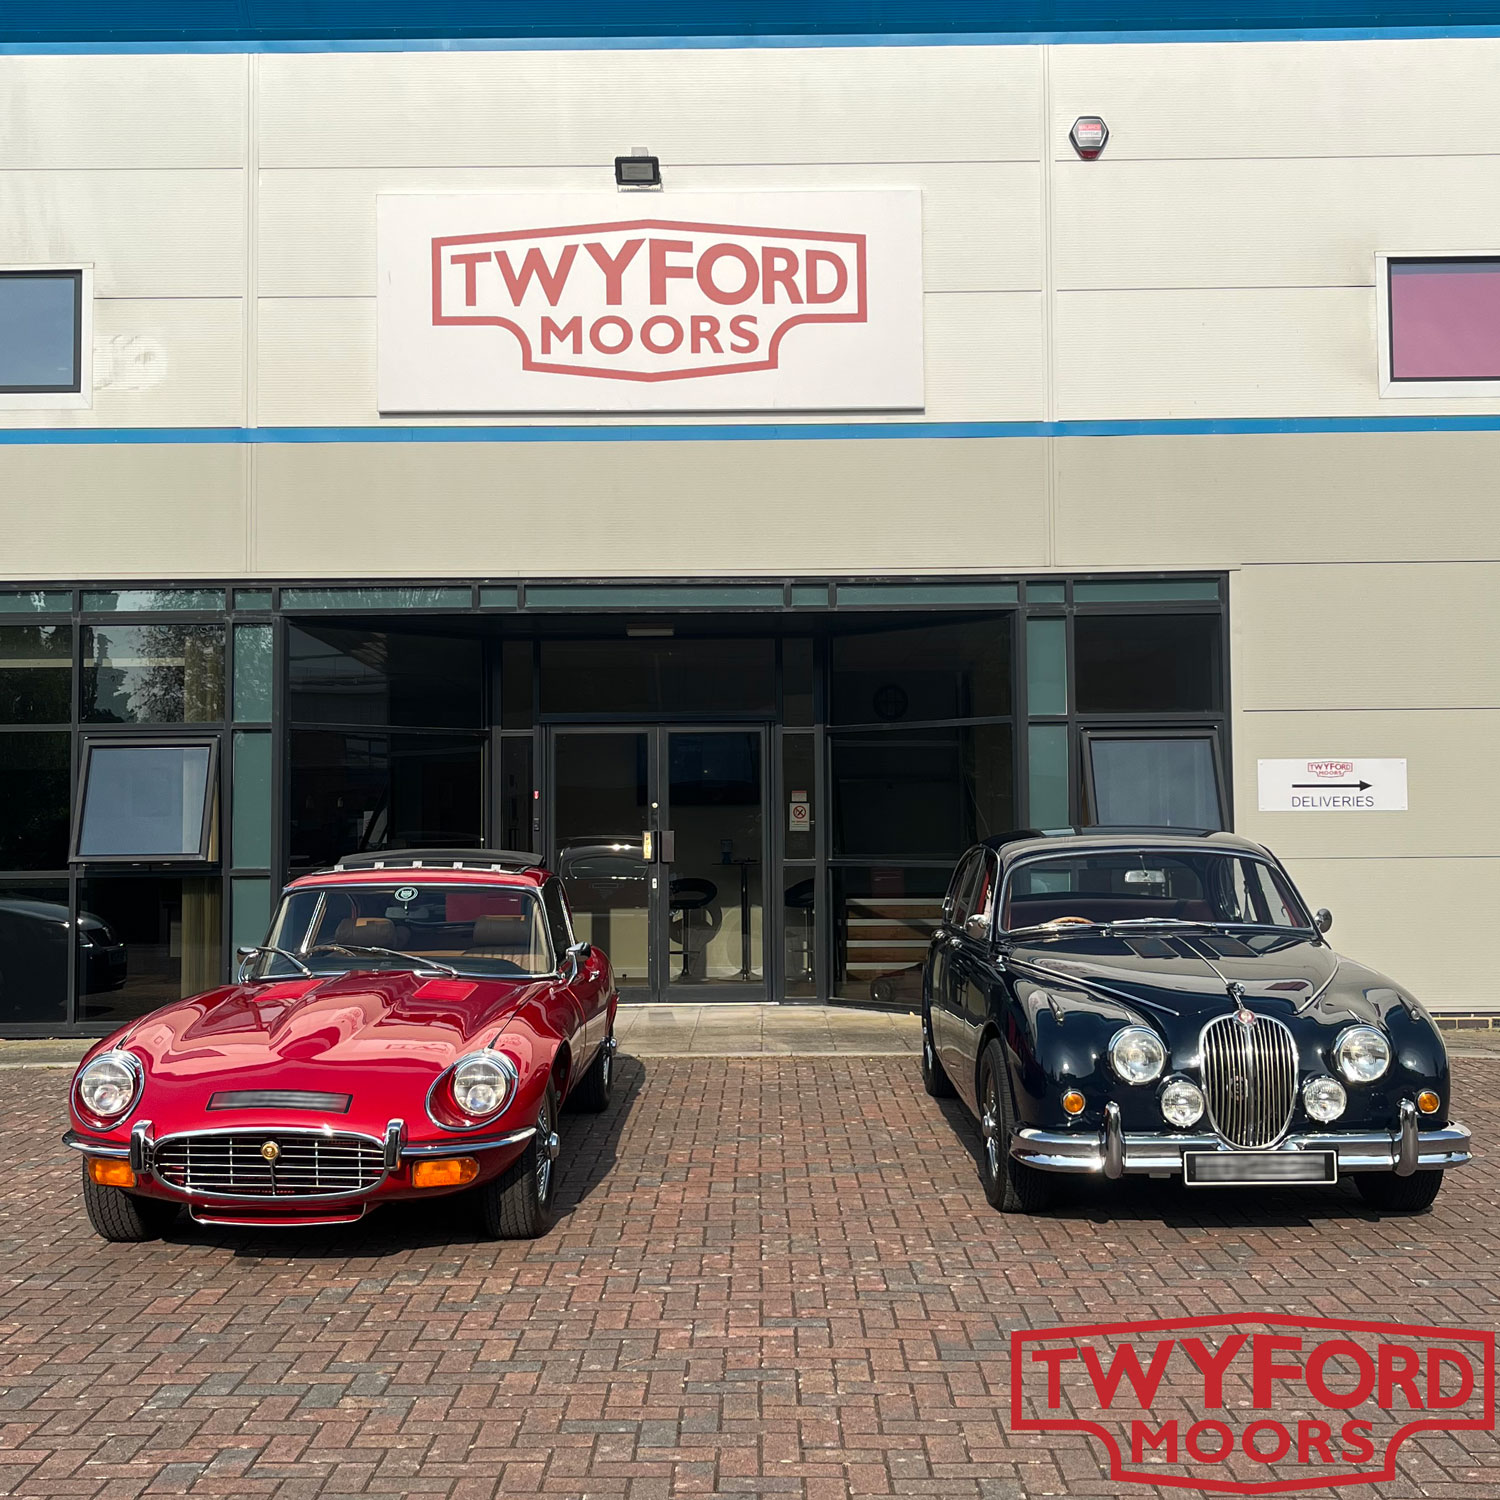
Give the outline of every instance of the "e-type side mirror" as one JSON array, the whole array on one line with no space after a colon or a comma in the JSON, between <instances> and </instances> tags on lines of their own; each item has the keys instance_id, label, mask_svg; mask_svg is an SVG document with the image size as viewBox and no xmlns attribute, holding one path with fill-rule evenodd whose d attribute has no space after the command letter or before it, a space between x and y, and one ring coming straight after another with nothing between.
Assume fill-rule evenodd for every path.
<instances>
[{"instance_id":1,"label":"e-type side mirror","mask_svg":"<svg viewBox=\"0 0 1500 1500\"><path fill-rule=\"evenodd\" d=\"M593 951L591 943L587 941L578 941L566 950L564 970L572 976L577 975L591 956Z\"/></svg>"},{"instance_id":2,"label":"e-type side mirror","mask_svg":"<svg viewBox=\"0 0 1500 1500\"><path fill-rule=\"evenodd\" d=\"M1331 911L1325 907L1318 909L1314 917L1314 923L1320 933L1327 933L1333 925L1333 917Z\"/></svg>"}]
</instances>

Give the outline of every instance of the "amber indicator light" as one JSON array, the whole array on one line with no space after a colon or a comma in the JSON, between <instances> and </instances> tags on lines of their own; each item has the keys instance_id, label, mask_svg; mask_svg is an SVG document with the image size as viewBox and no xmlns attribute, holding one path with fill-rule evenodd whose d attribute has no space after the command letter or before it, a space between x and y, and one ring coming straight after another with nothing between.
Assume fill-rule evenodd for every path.
<instances>
[{"instance_id":1,"label":"amber indicator light","mask_svg":"<svg viewBox=\"0 0 1500 1500\"><path fill-rule=\"evenodd\" d=\"M1064 1110L1070 1115L1077 1115L1083 1111L1086 1102L1082 1093L1075 1090L1070 1090L1063 1095L1062 1102Z\"/></svg>"},{"instance_id":2,"label":"amber indicator light","mask_svg":"<svg viewBox=\"0 0 1500 1500\"><path fill-rule=\"evenodd\" d=\"M1435 1091L1425 1090L1418 1095L1417 1101L1418 1109L1425 1114L1430 1114L1436 1112L1440 1105L1440 1097Z\"/></svg>"},{"instance_id":3,"label":"amber indicator light","mask_svg":"<svg viewBox=\"0 0 1500 1500\"><path fill-rule=\"evenodd\" d=\"M478 1173L479 1165L476 1159L471 1157L418 1161L412 1169L412 1185L417 1188L429 1188L461 1186L474 1180Z\"/></svg>"},{"instance_id":4,"label":"amber indicator light","mask_svg":"<svg viewBox=\"0 0 1500 1500\"><path fill-rule=\"evenodd\" d=\"M88 1162L88 1169L91 1180L96 1184L124 1188L130 1188L136 1186L136 1175L127 1161L110 1159L91 1158Z\"/></svg>"}]
</instances>

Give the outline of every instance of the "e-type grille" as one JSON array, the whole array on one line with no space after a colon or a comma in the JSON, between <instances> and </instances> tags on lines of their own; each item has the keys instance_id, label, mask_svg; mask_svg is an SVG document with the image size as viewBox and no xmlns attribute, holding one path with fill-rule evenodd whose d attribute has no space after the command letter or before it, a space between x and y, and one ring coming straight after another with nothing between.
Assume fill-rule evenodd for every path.
<instances>
[{"instance_id":1,"label":"e-type grille","mask_svg":"<svg viewBox=\"0 0 1500 1500\"><path fill-rule=\"evenodd\" d=\"M1270 1146L1280 1138L1288 1126L1296 1097L1297 1055L1291 1032L1282 1022L1257 1014L1254 1025L1245 1025L1233 1014L1211 1020L1202 1033L1202 1080L1210 1120L1220 1135L1232 1145L1252 1149Z\"/></svg>"},{"instance_id":2,"label":"e-type grille","mask_svg":"<svg viewBox=\"0 0 1500 1500\"><path fill-rule=\"evenodd\" d=\"M164 1183L196 1196L274 1198L343 1196L373 1189L384 1175L383 1149L379 1141L356 1135L269 1129L260 1132L187 1134L159 1141L152 1155L153 1170Z\"/></svg>"}]
</instances>

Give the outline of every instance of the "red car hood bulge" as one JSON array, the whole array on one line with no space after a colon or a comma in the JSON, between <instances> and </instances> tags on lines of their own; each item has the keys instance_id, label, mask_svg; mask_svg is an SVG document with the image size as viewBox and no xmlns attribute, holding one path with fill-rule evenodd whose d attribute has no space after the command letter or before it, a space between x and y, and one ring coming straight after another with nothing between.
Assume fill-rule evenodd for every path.
<instances>
[{"instance_id":1,"label":"red car hood bulge","mask_svg":"<svg viewBox=\"0 0 1500 1500\"><path fill-rule=\"evenodd\" d=\"M391 1118L403 1118L413 1139L443 1133L426 1117L425 1098L433 1079L459 1056L492 1040L545 980L423 979L405 970L306 978L214 990L150 1014L130 1030L122 1043L145 1060L146 1079L141 1101L131 1118L151 1118L155 1137L184 1130L230 1128L242 1123L309 1127L324 1124L379 1136ZM214 1093L266 1089L320 1091L353 1096L346 1114L279 1109L209 1109Z\"/></svg>"}]
</instances>

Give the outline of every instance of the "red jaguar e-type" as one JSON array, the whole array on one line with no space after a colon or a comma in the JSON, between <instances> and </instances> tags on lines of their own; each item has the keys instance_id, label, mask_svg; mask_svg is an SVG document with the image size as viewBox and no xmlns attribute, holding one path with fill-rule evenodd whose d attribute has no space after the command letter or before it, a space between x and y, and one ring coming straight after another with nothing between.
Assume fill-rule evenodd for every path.
<instances>
[{"instance_id":1,"label":"red jaguar e-type","mask_svg":"<svg viewBox=\"0 0 1500 1500\"><path fill-rule=\"evenodd\" d=\"M526 854L469 850L391 852L354 856L286 887L266 945L242 950L239 982L166 1006L122 1028L89 1051L73 1079L66 1143L83 1154L83 1196L90 1223L105 1239L135 1241L161 1236L184 1204L197 1222L224 1226L352 1223L381 1202L466 1192L491 1237L535 1237L551 1224L562 1105L602 1111L611 1092L617 995L608 958L586 941L576 941L562 884Z\"/></svg>"}]
</instances>

